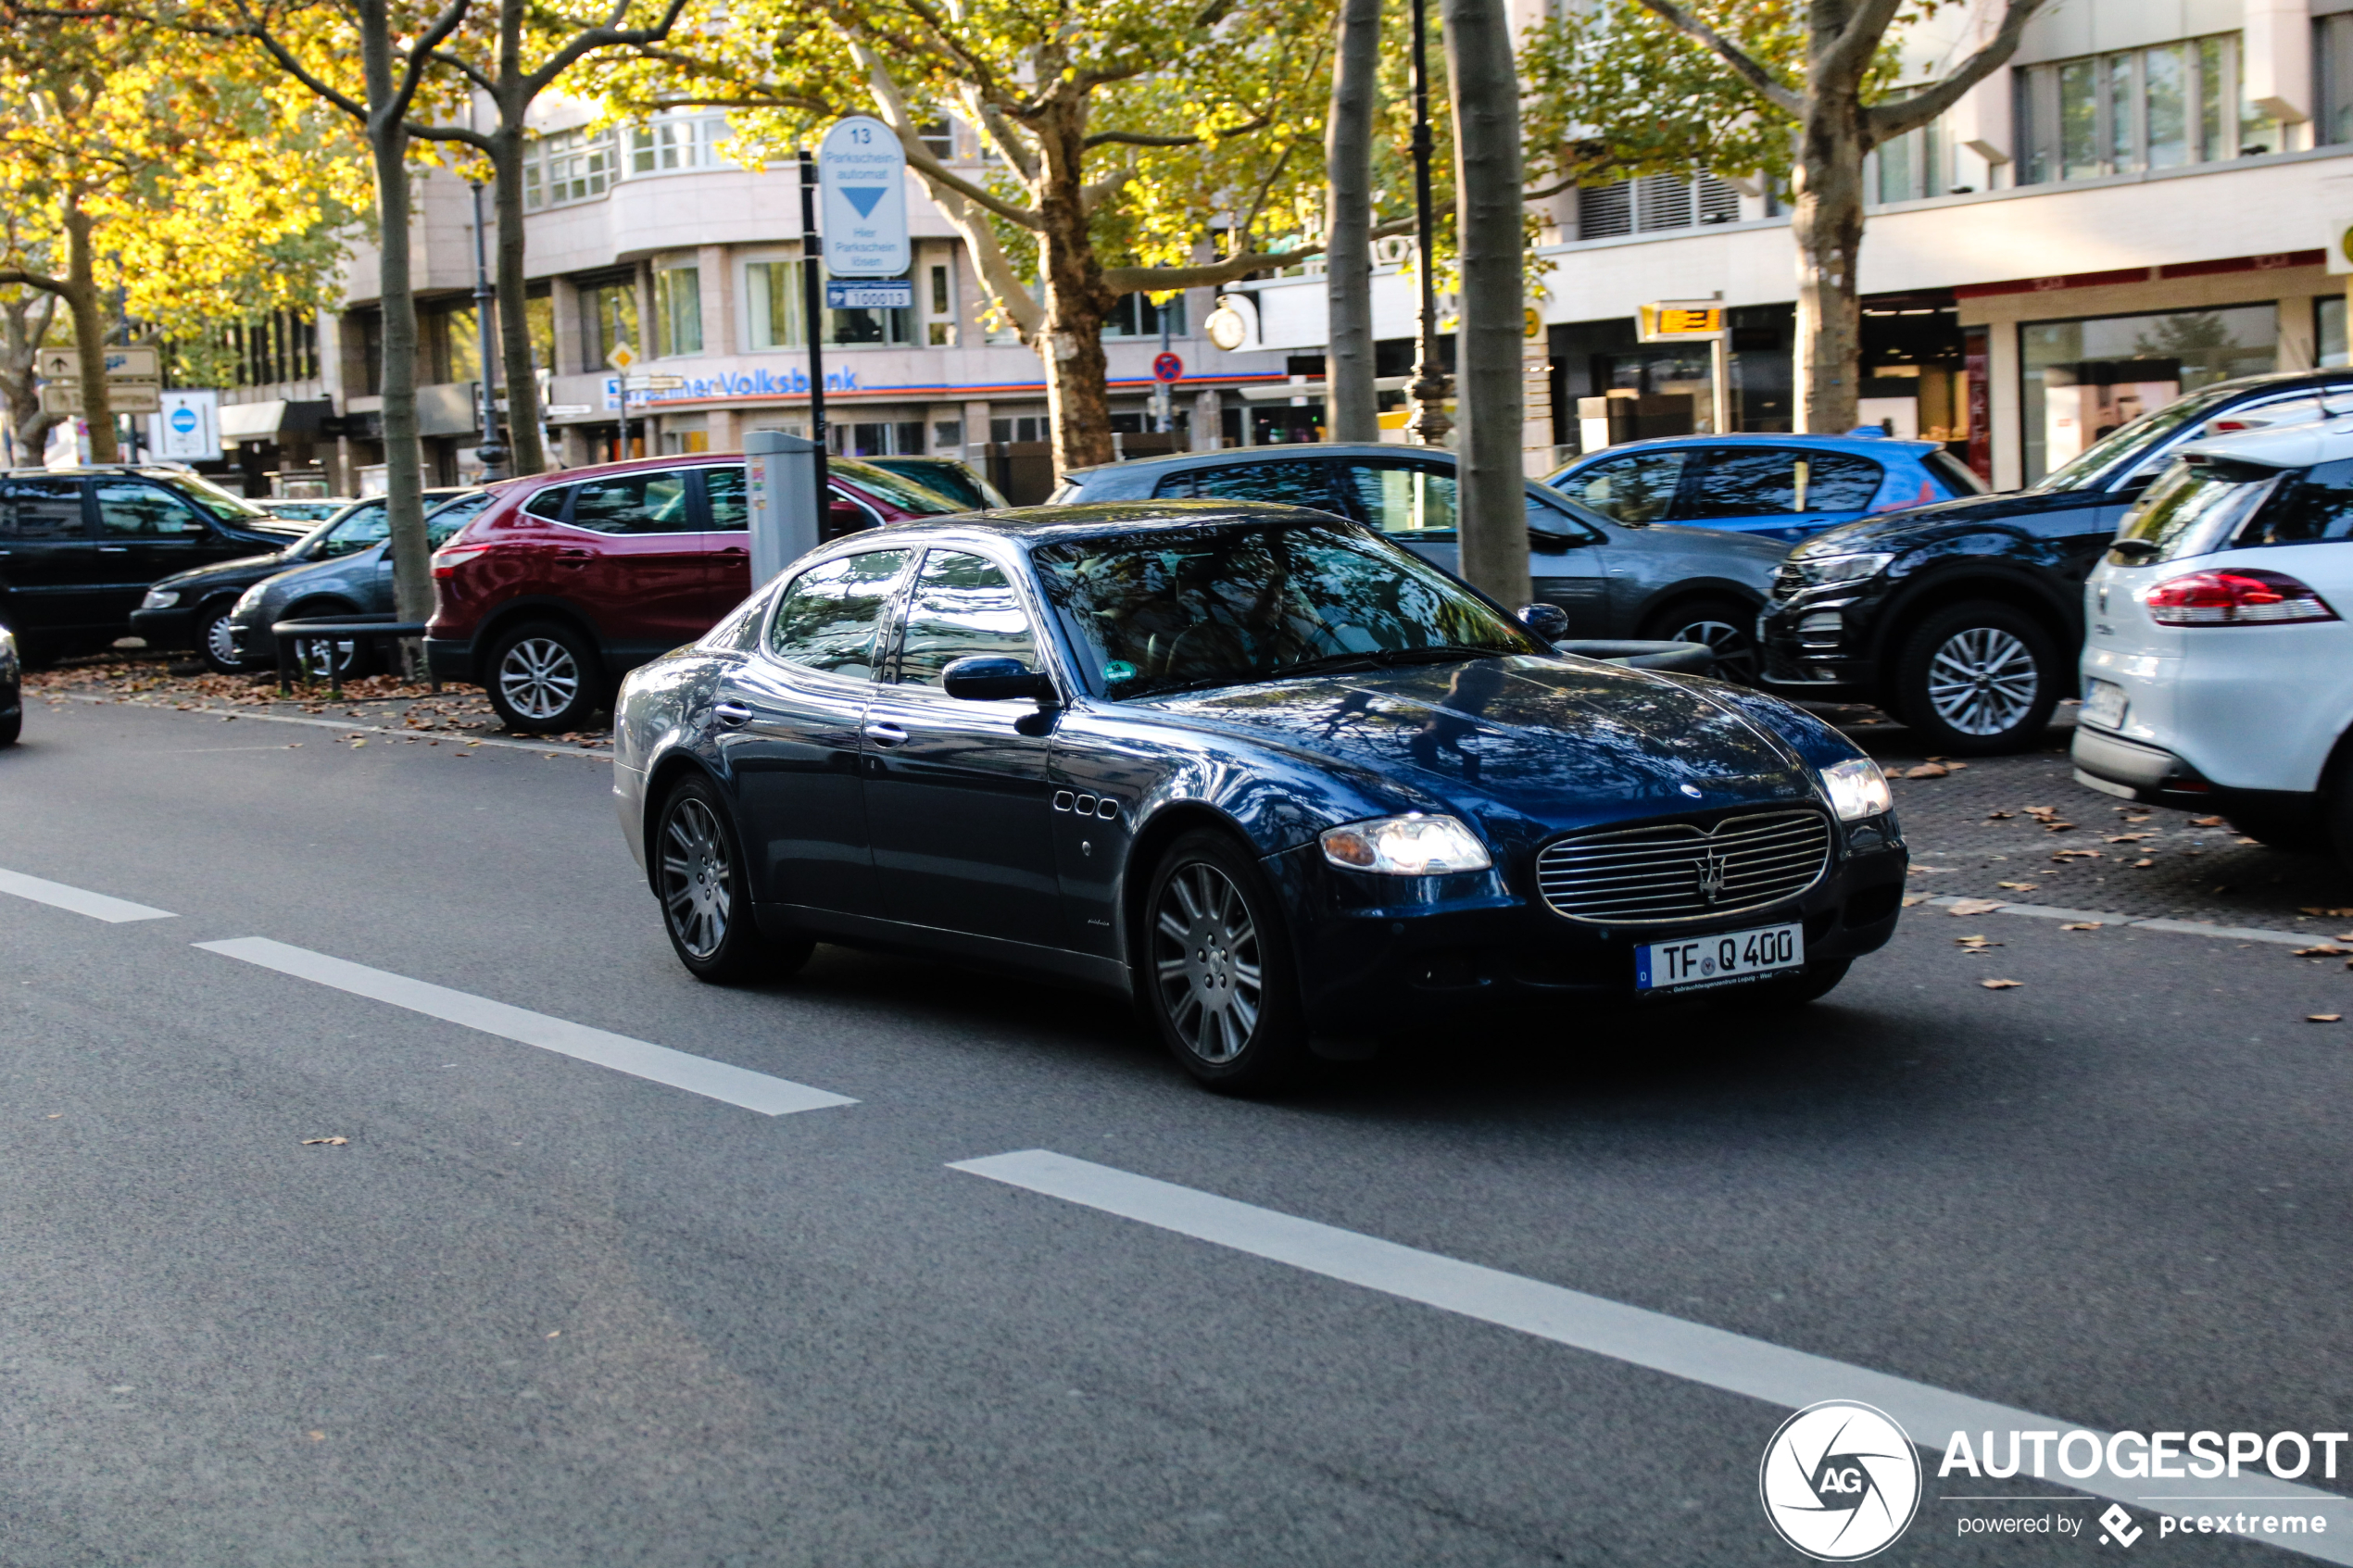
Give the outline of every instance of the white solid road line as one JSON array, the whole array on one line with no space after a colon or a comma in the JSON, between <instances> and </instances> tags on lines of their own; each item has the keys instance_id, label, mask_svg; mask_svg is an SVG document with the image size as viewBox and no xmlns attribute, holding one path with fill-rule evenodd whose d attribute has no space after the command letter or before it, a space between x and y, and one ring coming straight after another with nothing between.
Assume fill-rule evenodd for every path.
<instances>
[{"instance_id":1,"label":"white solid road line","mask_svg":"<svg viewBox=\"0 0 2353 1568\"><path fill-rule=\"evenodd\" d=\"M0 892L60 908L110 923L120 923L177 917L174 913L14 872L0 870Z\"/></svg>"},{"instance_id":2,"label":"white solid road line","mask_svg":"<svg viewBox=\"0 0 2353 1568\"><path fill-rule=\"evenodd\" d=\"M858 1103L848 1097L548 1016L265 938L252 937L193 944L202 949L770 1115L777 1115Z\"/></svg>"},{"instance_id":3,"label":"white solid road line","mask_svg":"<svg viewBox=\"0 0 2353 1568\"><path fill-rule=\"evenodd\" d=\"M1566 1288L1045 1150L1026 1150L954 1163L950 1168L1788 1409L1833 1399L1868 1402L1893 1416L1919 1446L1942 1457L1952 1434L2016 1431L2070 1432L2074 1424ZM2257 1489L2290 1507L2335 1507L2344 1496L2263 1476L2252 1488L2246 1479L2125 1481L2103 1472L2087 1479L2047 1476L2042 1484L2148 1509L2140 1486L2158 1485L2178 1499L2235 1500ZM2330 1536L2246 1537L2326 1562L2353 1565L2353 1516L2330 1513ZM1760 1457L1769 1424L1757 1430Z\"/></svg>"}]
</instances>

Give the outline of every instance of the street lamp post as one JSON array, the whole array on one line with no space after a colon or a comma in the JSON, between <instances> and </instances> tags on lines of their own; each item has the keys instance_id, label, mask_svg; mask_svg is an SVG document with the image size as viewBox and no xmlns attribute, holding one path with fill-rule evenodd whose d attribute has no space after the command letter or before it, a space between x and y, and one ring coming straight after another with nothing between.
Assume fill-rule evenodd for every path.
<instances>
[{"instance_id":1,"label":"street lamp post","mask_svg":"<svg viewBox=\"0 0 2353 1568\"><path fill-rule=\"evenodd\" d=\"M475 180L471 184L478 281L474 290L479 359L478 390L480 433L475 454L484 481L505 479L510 452L499 437L493 372L497 361L495 356L495 292L489 279L484 228L483 184Z\"/></svg>"},{"instance_id":2,"label":"street lamp post","mask_svg":"<svg viewBox=\"0 0 2353 1568\"><path fill-rule=\"evenodd\" d=\"M1425 0L1412 0L1411 82L1414 114L1412 146L1415 168L1417 258L1419 302L1416 362L1407 390L1411 407L1407 428L1416 444L1441 445L1453 424L1441 407L1450 391L1449 378L1440 370L1434 264L1435 246L1431 170L1433 142L1430 127L1425 35Z\"/></svg>"}]
</instances>

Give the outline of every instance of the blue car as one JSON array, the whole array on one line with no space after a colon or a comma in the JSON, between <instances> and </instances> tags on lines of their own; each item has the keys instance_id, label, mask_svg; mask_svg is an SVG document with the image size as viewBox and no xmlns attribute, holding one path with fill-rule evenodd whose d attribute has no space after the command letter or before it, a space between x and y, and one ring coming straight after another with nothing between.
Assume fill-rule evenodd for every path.
<instances>
[{"instance_id":1,"label":"blue car","mask_svg":"<svg viewBox=\"0 0 2353 1568\"><path fill-rule=\"evenodd\" d=\"M1543 482L1626 526L1678 522L1793 541L1861 517L1985 492L1982 481L1938 443L1861 435L1750 434L1675 436L1626 443L1584 455Z\"/></svg>"}]
</instances>

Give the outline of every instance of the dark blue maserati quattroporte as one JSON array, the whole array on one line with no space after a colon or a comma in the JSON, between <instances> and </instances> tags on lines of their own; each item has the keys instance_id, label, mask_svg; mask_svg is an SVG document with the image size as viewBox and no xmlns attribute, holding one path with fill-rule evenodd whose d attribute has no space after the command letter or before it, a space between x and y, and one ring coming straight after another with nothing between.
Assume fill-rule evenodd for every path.
<instances>
[{"instance_id":1,"label":"dark blue maserati quattroporte","mask_svg":"<svg viewBox=\"0 0 2353 1568\"><path fill-rule=\"evenodd\" d=\"M1568 658L1491 601L1379 535L1327 514L1244 503L1157 500L974 514L861 532L806 555L698 641L632 672L616 703L620 818L686 967L712 982L790 971L821 941L930 953L1089 983L1132 997L1185 1068L1213 1087L1254 1091L1286 1081L1314 1054L1353 1055L1386 1033L1456 1017L1476 1001L1693 997L1759 1009L1811 1001L1893 934L1907 862L1881 771L1839 734L1794 707L1734 684Z\"/></svg>"}]
</instances>

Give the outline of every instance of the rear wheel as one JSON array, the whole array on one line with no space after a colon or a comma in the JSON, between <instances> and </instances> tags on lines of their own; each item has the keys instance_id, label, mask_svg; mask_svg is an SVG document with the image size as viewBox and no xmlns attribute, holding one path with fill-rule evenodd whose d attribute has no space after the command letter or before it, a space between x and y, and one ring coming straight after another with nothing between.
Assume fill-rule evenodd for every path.
<instances>
[{"instance_id":1,"label":"rear wheel","mask_svg":"<svg viewBox=\"0 0 2353 1568\"><path fill-rule=\"evenodd\" d=\"M1643 637L1699 644L1708 646L1716 657L1715 674L1743 684L1755 684L1758 672L1758 655L1755 638L1755 608L1734 598L1692 601L1676 607L1652 621Z\"/></svg>"},{"instance_id":2,"label":"rear wheel","mask_svg":"<svg viewBox=\"0 0 2353 1568\"><path fill-rule=\"evenodd\" d=\"M583 728L605 698L595 648L585 636L567 626L552 622L529 623L500 635L487 660L487 695L493 708L510 729L532 733L553 733Z\"/></svg>"},{"instance_id":3,"label":"rear wheel","mask_svg":"<svg viewBox=\"0 0 2353 1568\"><path fill-rule=\"evenodd\" d=\"M1293 1082L1307 1065L1307 1045L1297 987L1275 895L1251 858L1223 834L1203 831L1185 834L1172 846L1154 872L1146 900L1147 923L1142 983L1144 1010L1165 1045L1199 1083L1222 1093L1265 1093Z\"/></svg>"},{"instance_id":4,"label":"rear wheel","mask_svg":"<svg viewBox=\"0 0 2353 1568\"><path fill-rule=\"evenodd\" d=\"M1993 600L1960 604L1932 614L1905 646L1896 669L1895 702L1900 717L1936 752L1952 755L1988 755L2026 750L2042 737L2066 679L2053 637L2039 621L2012 607Z\"/></svg>"},{"instance_id":5,"label":"rear wheel","mask_svg":"<svg viewBox=\"0 0 2353 1568\"><path fill-rule=\"evenodd\" d=\"M0 747L15 744L21 734L22 713L20 705L19 710L0 720Z\"/></svg>"},{"instance_id":6,"label":"rear wheel","mask_svg":"<svg viewBox=\"0 0 2353 1568\"><path fill-rule=\"evenodd\" d=\"M682 782L664 801L652 838L655 885L673 948L690 973L710 984L727 984L792 972L807 960L813 945L804 940L787 944L772 943L758 929L739 842L724 802L709 782L698 777Z\"/></svg>"}]
</instances>

